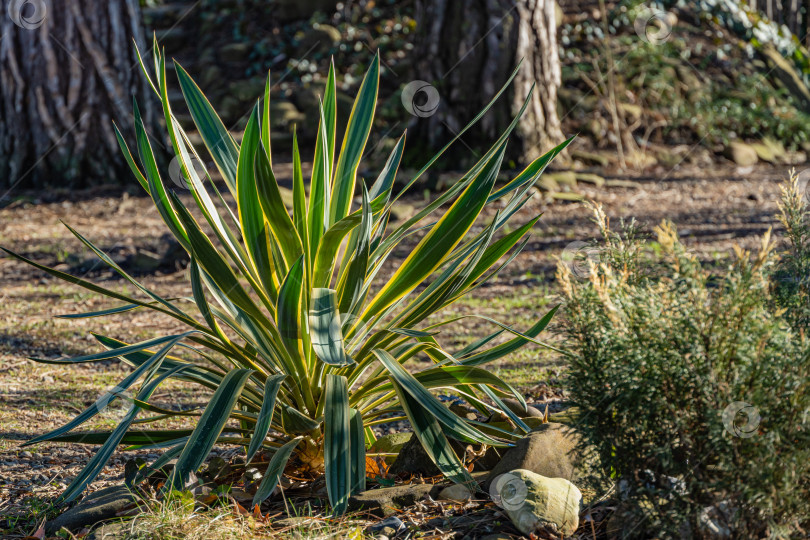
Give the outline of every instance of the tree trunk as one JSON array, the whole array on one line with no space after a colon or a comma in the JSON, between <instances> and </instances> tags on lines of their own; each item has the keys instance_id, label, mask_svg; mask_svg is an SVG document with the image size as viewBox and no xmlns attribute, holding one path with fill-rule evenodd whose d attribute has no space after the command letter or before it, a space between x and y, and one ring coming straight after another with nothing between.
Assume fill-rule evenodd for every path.
<instances>
[{"instance_id":1,"label":"tree trunk","mask_svg":"<svg viewBox=\"0 0 810 540\"><path fill-rule=\"evenodd\" d=\"M520 109L534 82L536 87L510 144L509 156L524 164L564 139L556 110L557 90L562 82L556 31L555 0L417 0L417 23L420 27L415 74L419 78L431 83L438 91L439 103L433 114L421 113L416 125L417 137L436 147L455 135L480 111L503 85L519 61L523 60L520 70L508 91L464 141L474 149L480 149L482 144L493 141L508 125Z\"/></svg>"},{"instance_id":2,"label":"tree trunk","mask_svg":"<svg viewBox=\"0 0 810 540\"><path fill-rule=\"evenodd\" d=\"M111 126L114 120L125 135L131 133L133 96L137 97L149 126L154 118L144 76L136 62L133 39L146 54L138 0L8 0L4 5L6 13L0 14L0 131L0 199L13 188L29 188L50 185L63 187L118 182L129 179L130 174L121 155Z\"/></svg>"}]
</instances>

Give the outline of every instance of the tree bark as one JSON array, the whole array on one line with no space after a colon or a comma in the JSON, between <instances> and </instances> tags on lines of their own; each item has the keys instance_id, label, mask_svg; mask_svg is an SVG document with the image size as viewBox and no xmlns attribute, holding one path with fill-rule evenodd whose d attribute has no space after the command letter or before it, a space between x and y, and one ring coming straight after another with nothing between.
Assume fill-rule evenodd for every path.
<instances>
[{"instance_id":1,"label":"tree bark","mask_svg":"<svg viewBox=\"0 0 810 540\"><path fill-rule=\"evenodd\" d=\"M0 196L15 188L84 186L128 180L130 175L117 144L112 125L114 120L125 135L132 132L132 96L138 99L148 126L153 125L154 115L144 76L137 63L132 39L147 54L138 0L9 0L3 3L6 12L0 15L0 138Z\"/></svg>"},{"instance_id":2,"label":"tree bark","mask_svg":"<svg viewBox=\"0 0 810 540\"><path fill-rule=\"evenodd\" d=\"M471 136L462 139L474 149L486 141L493 141L508 125L524 103L532 84L536 86L510 146L509 156L524 164L564 139L556 109L557 91L561 83L561 71L556 32L555 0L417 0L417 23L420 29L417 47L415 76L433 85L438 91L440 103L434 114L417 119L415 127L419 138L436 147L455 135L485 106L506 81L518 62L522 59L521 68L508 91L482 120Z\"/></svg>"}]
</instances>

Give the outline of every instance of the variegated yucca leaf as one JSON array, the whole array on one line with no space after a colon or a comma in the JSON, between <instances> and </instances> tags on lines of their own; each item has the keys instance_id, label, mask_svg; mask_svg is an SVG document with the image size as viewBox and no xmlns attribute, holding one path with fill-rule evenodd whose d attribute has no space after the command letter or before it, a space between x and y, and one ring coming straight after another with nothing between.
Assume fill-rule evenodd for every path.
<instances>
[{"instance_id":1,"label":"variegated yucca leaf","mask_svg":"<svg viewBox=\"0 0 810 540\"><path fill-rule=\"evenodd\" d=\"M368 184L359 173L374 119L379 82L379 56L369 66L348 119L336 118L336 71L331 66L320 108L309 189L303 177L297 135L293 136L293 207L288 208L275 177L271 155L270 79L250 115L239 145L189 74L175 62L178 81L197 131L236 205L232 208L208 174L203 175L192 165L202 157L170 107L165 57L155 45L154 70L140 64L161 103L173 151L188 182L193 205L170 189L135 105L135 152L130 151L125 136L116 129L117 139L134 176L151 197L167 227L191 257L188 299L164 298L145 287L77 231L69 230L136 288L137 295L120 293L8 253L54 276L123 303L118 307L64 318L94 317L146 309L166 315L189 329L183 333L131 343L96 335L105 352L42 362L75 363L120 358L134 369L118 389L141 386L125 419L111 432L72 432L104 409L104 404L87 409L67 425L28 442L59 441L103 444L102 449L61 496L65 502L74 498L97 476L116 446L168 448L152 467L178 458L167 488L182 489L216 443L244 445L250 462L262 451L271 461L253 502L259 504L271 495L292 455L323 471L331 504L336 513L345 512L350 495L365 487L365 448L373 442L373 427L392 413L408 419L432 460L449 479L473 485L472 479L447 439L506 446L529 428L503 404L502 397L521 395L482 366L532 342L548 324L556 307L523 332L489 318L495 332L458 351L443 348L441 329L457 318L427 325L426 320L495 276L524 246L536 218L512 227L510 221L531 197L532 189L551 159L568 145L568 140L538 158L506 184L496 188L508 138L518 118L454 185L409 219L391 228L391 214L398 200L456 139L452 141L411 178L397 177L406 142L403 133L376 179ZM171 411L148 402L158 385L172 377L214 392L205 410ZM434 395L436 391L457 392L484 413L500 410L512 420L512 430L486 428L450 412ZM397 246L419 232L423 233L388 281L377 278ZM150 425L172 416L195 418L194 429L149 429ZM431 367L413 371L408 362L417 357L433 360ZM497 202L499 210L489 222L481 223L484 207ZM339 121L347 122L340 150L335 152ZM469 233L476 223L485 225L479 233ZM474 126L486 109L458 134ZM397 178L406 186L394 194ZM169 355L180 346L183 356ZM512 338L495 342L504 333Z\"/></svg>"}]
</instances>

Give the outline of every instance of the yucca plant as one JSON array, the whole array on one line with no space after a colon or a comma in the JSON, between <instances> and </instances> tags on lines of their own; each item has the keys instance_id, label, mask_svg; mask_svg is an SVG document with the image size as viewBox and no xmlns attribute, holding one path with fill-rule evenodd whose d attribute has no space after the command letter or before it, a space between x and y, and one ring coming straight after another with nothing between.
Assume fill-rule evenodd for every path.
<instances>
[{"instance_id":1,"label":"yucca plant","mask_svg":"<svg viewBox=\"0 0 810 540\"><path fill-rule=\"evenodd\" d=\"M209 176L195 170L194 161L201 158L170 108L164 55L155 46L153 75L142 60L141 67L162 103L168 134L201 217L211 232L207 234L195 216L163 180L136 104L134 112L137 162L117 128L118 141L135 177L152 198L169 230L190 255L191 297L169 300L143 286L95 245L68 226L73 234L143 294L139 300L9 253L49 274L124 303L112 309L64 316L73 320L148 308L188 325L188 331L131 344L107 336L95 335L106 351L72 358L36 361L66 365L120 358L134 369L111 393L67 424L26 442L63 441L102 445L96 454L59 498L70 502L95 478L118 446L166 448L165 453L137 475L138 480L177 458L166 488L182 490L216 443L245 446L249 463L260 451L271 459L253 503L267 499L292 456L316 473L325 473L329 499L335 513L345 512L350 494L365 487L365 447L374 440L373 425L406 418L431 459L452 481L474 483L448 442L448 437L471 443L506 446L529 429L501 400L510 394L524 404L521 394L481 366L532 342L551 320L556 307L523 333L490 318L494 332L460 350L448 351L440 343L440 330L460 317L426 325L425 320L492 278L524 247L536 218L498 235L532 195L532 188L549 162L569 141L543 155L499 189L495 188L507 140L517 118L475 165L453 185L411 218L389 232L389 220L395 203L442 154L440 150L395 196L391 196L406 138L402 134L376 180L368 187L356 177L372 123L378 92L379 58L375 56L358 92L339 152L336 156L336 91L334 66L330 69L323 97L309 192L305 187L297 141L293 136L293 181L291 213L285 205L271 164L270 83L250 114L241 143L237 144L197 85L178 64L176 70L182 92L202 139L237 205L232 210ZM171 377L214 390L204 411L170 411L148 402L156 387ZM512 427L492 426L456 416L431 392L439 388L458 393L483 412L500 411L511 419ZM133 406L112 432L70 432L95 416L113 399L129 399ZM407 238L416 244L388 281L375 280L391 254ZM175 415L197 417L194 429L144 429L140 426ZM477 233L469 232L484 207L497 201L501 210ZM419 356L433 361L432 367L411 373L405 363ZM449 201L454 201L437 222L422 222ZM134 399L121 394L141 382ZM493 346L492 341L504 332L512 338ZM169 355L178 346L186 350L182 358ZM478 121L485 109L460 134ZM360 203L354 201L359 182Z\"/></svg>"}]
</instances>

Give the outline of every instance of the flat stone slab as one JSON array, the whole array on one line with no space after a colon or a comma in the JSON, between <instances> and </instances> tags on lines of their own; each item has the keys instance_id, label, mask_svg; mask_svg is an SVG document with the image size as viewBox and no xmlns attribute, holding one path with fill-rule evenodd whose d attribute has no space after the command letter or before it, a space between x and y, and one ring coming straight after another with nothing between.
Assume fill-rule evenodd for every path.
<instances>
[{"instance_id":1,"label":"flat stone slab","mask_svg":"<svg viewBox=\"0 0 810 540\"><path fill-rule=\"evenodd\" d=\"M392 515L402 508L413 504L427 495L436 498L444 486L431 484L410 484L364 491L349 498L349 510L365 510L384 517Z\"/></svg>"},{"instance_id":2,"label":"flat stone slab","mask_svg":"<svg viewBox=\"0 0 810 540\"><path fill-rule=\"evenodd\" d=\"M97 523L117 517L119 513L131 508L136 503L137 499L125 485L108 487L91 494L74 507L68 510L45 525L46 534L51 536L63 528L73 532L86 527L91 527Z\"/></svg>"}]
</instances>

